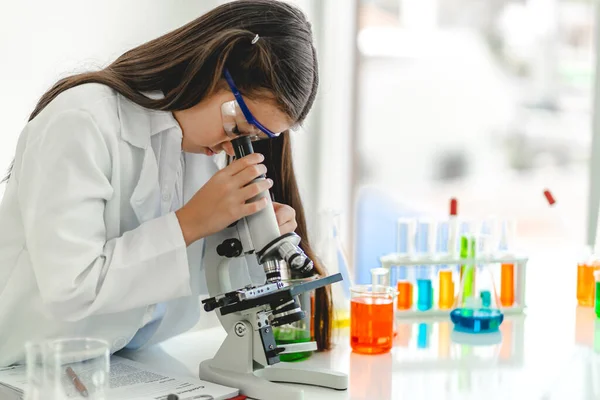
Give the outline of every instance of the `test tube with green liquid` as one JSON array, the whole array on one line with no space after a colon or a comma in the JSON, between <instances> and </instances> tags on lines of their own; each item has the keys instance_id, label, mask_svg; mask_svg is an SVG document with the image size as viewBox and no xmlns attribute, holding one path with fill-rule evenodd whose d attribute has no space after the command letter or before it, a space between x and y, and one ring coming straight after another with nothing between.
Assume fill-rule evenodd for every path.
<instances>
[{"instance_id":1,"label":"test tube with green liquid","mask_svg":"<svg viewBox=\"0 0 600 400\"><path fill-rule=\"evenodd\" d=\"M462 295L462 299L463 301L474 295L475 283L475 266L474 261L461 266L461 272L460 277L463 286ZM476 242L474 237L471 237L466 235L461 237L460 253L461 259L474 260L476 256L475 249Z\"/></svg>"},{"instance_id":2,"label":"test tube with green liquid","mask_svg":"<svg viewBox=\"0 0 600 400\"><path fill-rule=\"evenodd\" d=\"M600 270L594 272L595 284L595 311L597 318L600 318Z\"/></svg>"}]
</instances>

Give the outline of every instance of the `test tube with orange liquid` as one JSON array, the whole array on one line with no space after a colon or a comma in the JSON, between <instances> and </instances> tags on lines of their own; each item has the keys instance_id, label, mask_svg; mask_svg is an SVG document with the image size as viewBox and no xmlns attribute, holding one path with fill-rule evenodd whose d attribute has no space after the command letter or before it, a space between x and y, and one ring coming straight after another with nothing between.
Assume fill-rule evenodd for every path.
<instances>
[{"instance_id":1,"label":"test tube with orange liquid","mask_svg":"<svg viewBox=\"0 0 600 400\"><path fill-rule=\"evenodd\" d=\"M415 246L417 223L414 218L400 218L397 222L397 253L402 255L409 262L415 255ZM397 292L397 309L401 311L411 309L413 305L413 283L411 279L411 269L406 266L398 266L398 279L395 283Z\"/></svg>"},{"instance_id":2,"label":"test tube with orange liquid","mask_svg":"<svg viewBox=\"0 0 600 400\"><path fill-rule=\"evenodd\" d=\"M598 263L594 263L590 254L592 250L586 248L577 265L577 301L580 306L590 307L594 306L595 294L595 285L594 272L597 268Z\"/></svg>"},{"instance_id":3,"label":"test tube with orange liquid","mask_svg":"<svg viewBox=\"0 0 600 400\"><path fill-rule=\"evenodd\" d=\"M504 307L513 307L515 300L515 265L512 263L502 263L500 268L500 304ZM513 255L514 247L514 242L516 234L516 221L512 220L506 220L501 222L500 231L500 238L499 249L505 258Z\"/></svg>"},{"instance_id":4,"label":"test tube with orange liquid","mask_svg":"<svg viewBox=\"0 0 600 400\"><path fill-rule=\"evenodd\" d=\"M408 267L399 267L399 278L396 284L397 296L397 309L401 311L404 310L410 310L413 305L413 285L410 279L409 271Z\"/></svg>"},{"instance_id":5,"label":"test tube with orange liquid","mask_svg":"<svg viewBox=\"0 0 600 400\"><path fill-rule=\"evenodd\" d=\"M439 272L439 300L438 305L440 309L449 309L453 307L455 300L455 289L453 277L453 273L452 269L448 267L443 267Z\"/></svg>"},{"instance_id":6,"label":"test tube with orange liquid","mask_svg":"<svg viewBox=\"0 0 600 400\"><path fill-rule=\"evenodd\" d=\"M351 288L351 317L350 344L353 351L358 353L369 354L379 354L389 352L392 348L394 332L394 307L393 303L394 297L393 288L380 285L356 285Z\"/></svg>"},{"instance_id":7,"label":"test tube with orange liquid","mask_svg":"<svg viewBox=\"0 0 600 400\"><path fill-rule=\"evenodd\" d=\"M438 305L439 309L449 309L453 307L455 300L455 294L454 273L452 268L447 266L442 266L438 273L439 283L438 281L439 292ZM458 236L459 232L458 209L458 202L456 198L451 198L450 203L448 226L448 239L446 244L447 248L446 250L451 259L458 257Z\"/></svg>"}]
</instances>

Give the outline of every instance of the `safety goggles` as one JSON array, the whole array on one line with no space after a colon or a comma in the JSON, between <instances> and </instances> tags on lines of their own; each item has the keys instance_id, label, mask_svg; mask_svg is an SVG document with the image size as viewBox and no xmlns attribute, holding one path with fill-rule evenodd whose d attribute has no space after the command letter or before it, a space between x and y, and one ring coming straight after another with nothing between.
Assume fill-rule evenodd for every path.
<instances>
[{"instance_id":1,"label":"safety goggles","mask_svg":"<svg viewBox=\"0 0 600 400\"><path fill-rule=\"evenodd\" d=\"M274 138L280 135L280 133L274 133L260 123L252 114L243 99L241 94L235 85L231 76L228 70L224 68L224 77L234 96L235 100L224 103L221 107L222 120L225 132L230 138L235 138L241 135L249 136L252 141Z\"/></svg>"}]
</instances>

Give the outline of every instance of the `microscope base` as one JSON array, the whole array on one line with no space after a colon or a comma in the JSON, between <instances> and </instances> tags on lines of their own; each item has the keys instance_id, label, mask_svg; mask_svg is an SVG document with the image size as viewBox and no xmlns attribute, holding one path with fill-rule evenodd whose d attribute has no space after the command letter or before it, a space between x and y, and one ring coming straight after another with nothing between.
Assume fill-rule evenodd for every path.
<instances>
[{"instance_id":1,"label":"microscope base","mask_svg":"<svg viewBox=\"0 0 600 400\"><path fill-rule=\"evenodd\" d=\"M261 340L254 335L251 324L243 320L236 324L238 329L233 328L229 333L214 358L201 362L199 369L199 377L204 380L239 389L240 393L254 399L267 400L304 400L304 393L302 389L292 387L279 384L273 382L295 383L327 387L344 391L348 386L348 375L324 369L308 369L291 366L271 366L263 367L254 361L253 351L254 340Z\"/></svg>"},{"instance_id":2,"label":"microscope base","mask_svg":"<svg viewBox=\"0 0 600 400\"><path fill-rule=\"evenodd\" d=\"M255 375L259 376L273 382L304 384L314 386L318 386L340 390L346 390L348 387L348 375L343 373L327 369L313 368L293 366L279 364L261 370L255 371Z\"/></svg>"},{"instance_id":3,"label":"microscope base","mask_svg":"<svg viewBox=\"0 0 600 400\"><path fill-rule=\"evenodd\" d=\"M304 400L304 394L303 390L274 383L250 373L243 373L228 371L213 367L210 363L211 359L200 363L200 378L207 381L239 389L240 393L251 398L262 400Z\"/></svg>"}]
</instances>

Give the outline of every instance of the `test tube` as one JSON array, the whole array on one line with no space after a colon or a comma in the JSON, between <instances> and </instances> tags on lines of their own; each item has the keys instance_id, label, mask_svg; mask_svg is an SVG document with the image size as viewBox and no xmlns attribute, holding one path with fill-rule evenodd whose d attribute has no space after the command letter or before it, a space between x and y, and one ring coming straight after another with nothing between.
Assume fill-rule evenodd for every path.
<instances>
[{"instance_id":1,"label":"test tube","mask_svg":"<svg viewBox=\"0 0 600 400\"><path fill-rule=\"evenodd\" d=\"M416 220L412 218L400 218L397 223L397 253L402 255L407 259L413 258L415 254L416 226ZM397 278L396 282L397 294L397 310L408 310L412 308L413 300L413 285L409 278L409 267L400 265L397 269Z\"/></svg>"},{"instance_id":2,"label":"test tube","mask_svg":"<svg viewBox=\"0 0 600 400\"><path fill-rule=\"evenodd\" d=\"M466 264L461 266L460 280L461 279L463 301L473 296L475 292L475 266L474 261L476 257L476 240L473 236L467 235L461 236L461 259L465 259L469 261Z\"/></svg>"},{"instance_id":3,"label":"test tube","mask_svg":"<svg viewBox=\"0 0 600 400\"><path fill-rule=\"evenodd\" d=\"M586 247L578 262L577 277L577 298L579 306L585 306L590 307L594 306L594 291L595 287L594 276L594 264L595 264L591 255L591 248Z\"/></svg>"},{"instance_id":4,"label":"test tube","mask_svg":"<svg viewBox=\"0 0 600 400\"><path fill-rule=\"evenodd\" d=\"M595 311L597 318L600 318L600 270L598 270L594 272L595 284Z\"/></svg>"},{"instance_id":5,"label":"test tube","mask_svg":"<svg viewBox=\"0 0 600 400\"><path fill-rule=\"evenodd\" d=\"M439 303L438 305L440 309L449 309L453 307L454 301L454 293L455 291L453 277L453 272L451 268L444 266L439 272Z\"/></svg>"},{"instance_id":6,"label":"test tube","mask_svg":"<svg viewBox=\"0 0 600 400\"><path fill-rule=\"evenodd\" d=\"M412 218L400 218L397 222L397 253L404 255L405 257L409 259L414 257L416 250L415 242L416 238L416 234L417 226L416 220Z\"/></svg>"},{"instance_id":7,"label":"test tube","mask_svg":"<svg viewBox=\"0 0 600 400\"><path fill-rule=\"evenodd\" d=\"M481 229L479 233L481 237L480 244L480 251L482 256L492 258L495 254L499 248L500 234L500 225L498 219L494 216L488 216L481 224Z\"/></svg>"},{"instance_id":8,"label":"test tube","mask_svg":"<svg viewBox=\"0 0 600 400\"><path fill-rule=\"evenodd\" d=\"M512 263L501 263L501 273L500 302L503 307L509 307L513 306L515 299L515 286L514 273L515 265ZM516 234L516 221L512 220L506 220L501 222L500 232L499 250L509 256L513 249L514 243L514 238Z\"/></svg>"},{"instance_id":9,"label":"test tube","mask_svg":"<svg viewBox=\"0 0 600 400\"><path fill-rule=\"evenodd\" d=\"M431 309L433 304L433 292L432 281L428 270L425 266L420 266L419 275L417 279L417 309L420 311L426 311Z\"/></svg>"},{"instance_id":10,"label":"test tube","mask_svg":"<svg viewBox=\"0 0 600 400\"><path fill-rule=\"evenodd\" d=\"M373 291L385 291L389 290L390 284L390 272L388 268L378 267L380 268L375 268L371 269L371 280Z\"/></svg>"},{"instance_id":11,"label":"test tube","mask_svg":"<svg viewBox=\"0 0 600 400\"><path fill-rule=\"evenodd\" d=\"M399 267L398 276L399 278L397 282L397 310L408 310L412 308L413 298L413 285L409 278L409 272L408 267Z\"/></svg>"},{"instance_id":12,"label":"test tube","mask_svg":"<svg viewBox=\"0 0 600 400\"><path fill-rule=\"evenodd\" d=\"M436 254L437 232L437 221L430 219L421 219L418 221L416 235L416 246L418 251L423 258L428 259L432 258Z\"/></svg>"}]
</instances>

